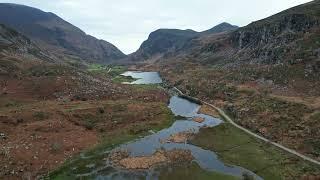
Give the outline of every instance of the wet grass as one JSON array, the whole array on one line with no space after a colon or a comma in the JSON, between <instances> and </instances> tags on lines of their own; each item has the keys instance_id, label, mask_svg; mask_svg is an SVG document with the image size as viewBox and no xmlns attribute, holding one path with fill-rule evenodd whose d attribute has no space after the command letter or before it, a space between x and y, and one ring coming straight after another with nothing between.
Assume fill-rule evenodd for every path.
<instances>
[{"instance_id":1,"label":"wet grass","mask_svg":"<svg viewBox=\"0 0 320 180\"><path fill-rule=\"evenodd\" d=\"M302 175L309 174L315 174L320 173L320 167L318 167L288 154L267 143L261 142L239 130L229 124L225 123L216 127L208 129L203 129L192 141L193 144L216 152L223 161L228 164L241 166L254 172L265 179L299 179Z\"/></svg>"},{"instance_id":2,"label":"wet grass","mask_svg":"<svg viewBox=\"0 0 320 180\"><path fill-rule=\"evenodd\" d=\"M115 83L125 83L123 82L129 83L134 81L138 79L133 78L129 76L125 76L119 75L115 77L111 80Z\"/></svg>"},{"instance_id":3,"label":"wet grass","mask_svg":"<svg viewBox=\"0 0 320 180\"><path fill-rule=\"evenodd\" d=\"M98 64L90 64L88 67L88 71L92 72L95 71L102 71L106 70L106 67L102 65Z\"/></svg>"},{"instance_id":4,"label":"wet grass","mask_svg":"<svg viewBox=\"0 0 320 180\"><path fill-rule=\"evenodd\" d=\"M121 74L127 71L127 67L123 66L109 65L92 64L91 64L86 68L88 69L86 70L95 75L106 76L111 78L114 83L131 82L135 80L137 80L131 77L122 76Z\"/></svg>"},{"instance_id":5,"label":"wet grass","mask_svg":"<svg viewBox=\"0 0 320 180\"><path fill-rule=\"evenodd\" d=\"M115 77L118 76L128 70L127 69L125 66L113 66L111 65L107 67L108 72L109 71L108 73L111 77ZM108 70L110 69L110 71Z\"/></svg>"},{"instance_id":6,"label":"wet grass","mask_svg":"<svg viewBox=\"0 0 320 180\"><path fill-rule=\"evenodd\" d=\"M152 90L159 89L161 86L161 84L144 84L146 85L142 84L132 84L134 85L130 85L138 92L143 92Z\"/></svg>"},{"instance_id":7,"label":"wet grass","mask_svg":"<svg viewBox=\"0 0 320 180\"><path fill-rule=\"evenodd\" d=\"M171 169L166 168L161 170L160 173L159 180L175 180L179 179L190 180L210 180L215 179L220 180L240 180L241 178L223 174L215 172L207 171L204 170L199 167L200 166L195 163L190 164L192 165L186 166L181 166L170 168Z\"/></svg>"}]
</instances>

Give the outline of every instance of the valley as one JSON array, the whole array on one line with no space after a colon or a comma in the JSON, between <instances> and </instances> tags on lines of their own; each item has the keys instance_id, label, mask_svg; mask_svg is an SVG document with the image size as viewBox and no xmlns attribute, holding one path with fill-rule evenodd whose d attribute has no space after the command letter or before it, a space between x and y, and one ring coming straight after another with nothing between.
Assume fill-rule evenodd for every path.
<instances>
[{"instance_id":1,"label":"valley","mask_svg":"<svg viewBox=\"0 0 320 180\"><path fill-rule=\"evenodd\" d=\"M210 128L210 125L205 125L200 129L199 133L190 138L186 138L186 142L197 145L205 149L213 150L218 157L230 165L239 165L245 168L250 168L255 173L265 179L296 179L300 178L300 174L311 174L319 172L319 168L312 163L303 160L296 156L282 150L272 145L259 140L233 127L226 121L221 124L219 123ZM145 178L149 177L163 179L161 178L174 179L177 175L189 179L197 179L198 177L213 178L221 177L224 173L228 174L228 171L224 170L217 174L212 172L220 171L217 164L211 169L208 163L212 163L216 160L205 161L201 161L200 154L201 150L191 150L192 154L199 159L194 160L199 164L188 165L182 161L178 161L184 165L178 164L173 164L168 167L173 168L164 174L160 173L168 166L154 164L148 171L141 169L137 171L120 168L121 171L117 173L119 170L109 167L107 163L100 162L96 159L101 159L108 162L108 156L117 150L109 149L110 145L105 147L105 151L88 158L83 157L71 163L56 173L53 177L58 178L71 178L78 173L82 176L93 178L97 177L104 178L132 178L136 177ZM182 120L176 120L172 127L162 130L159 135L155 134L150 135L127 144L122 145L118 147L135 157L144 156L156 151L156 149L152 150L149 148L170 149L177 147L184 149L189 149L188 144L183 144L179 145L179 141L173 144L169 142L162 142L165 138L167 131L171 129L179 129L180 133L184 131ZM171 105L176 103L176 98L172 97L169 106L176 116L191 116L184 113L190 113L189 105ZM195 173L189 178L188 168L192 168L199 166L206 170ZM246 173L241 173L236 176L222 178L233 178L238 179L247 176L255 179L259 178ZM209 114L216 114L214 109L209 110L207 106L203 111ZM199 123L184 121L190 125ZM187 168L185 171L178 171L182 168ZM205 159L212 159L207 154ZM197 132L193 127L192 133ZM151 145L154 143L160 143L157 145ZM254 157L262 157L255 160ZM182 102L188 100L178 100ZM133 73L124 73L128 75Z\"/></svg>"},{"instance_id":2,"label":"valley","mask_svg":"<svg viewBox=\"0 0 320 180\"><path fill-rule=\"evenodd\" d=\"M320 13L320 0L314 0L240 27L225 22L203 31L161 28L152 32L136 52L126 55L109 42L95 38L53 13L27 6L0 2L0 167L0 179L52 179L56 180L73 179L191 179L259 179L320 180Z\"/></svg>"}]
</instances>

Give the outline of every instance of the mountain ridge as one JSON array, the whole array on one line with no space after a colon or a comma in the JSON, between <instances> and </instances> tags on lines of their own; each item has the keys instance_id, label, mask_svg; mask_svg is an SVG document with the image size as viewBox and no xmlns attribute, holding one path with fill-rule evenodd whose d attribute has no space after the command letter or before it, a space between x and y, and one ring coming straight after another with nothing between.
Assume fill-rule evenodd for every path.
<instances>
[{"instance_id":1,"label":"mountain ridge","mask_svg":"<svg viewBox=\"0 0 320 180\"><path fill-rule=\"evenodd\" d=\"M126 57L119 49L107 41L98 39L92 36L87 34L79 28L64 20L55 14L50 12L45 12L39 9L23 5L9 3L0 3L0 22L8 26L17 30L26 36L35 41L38 45L56 53L58 55L63 54L70 57L76 56L88 62L107 63L119 59Z\"/></svg>"},{"instance_id":2,"label":"mountain ridge","mask_svg":"<svg viewBox=\"0 0 320 180\"><path fill-rule=\"evenodd\" d=\"M153 59L156 61L162 58L169 56L178 52L182 50L187 46L188 42L196 38L203 36L211 35L224 32L233 31L239 27L224 22L224 23L219 24L208 30L200 32L195 31L191 29L182 30L178 29L159 29L150 33L147 40L145 40L137 51L129 55L127 59L129 61L141 61L149 59Z\"/></svg>"}]
</instances>

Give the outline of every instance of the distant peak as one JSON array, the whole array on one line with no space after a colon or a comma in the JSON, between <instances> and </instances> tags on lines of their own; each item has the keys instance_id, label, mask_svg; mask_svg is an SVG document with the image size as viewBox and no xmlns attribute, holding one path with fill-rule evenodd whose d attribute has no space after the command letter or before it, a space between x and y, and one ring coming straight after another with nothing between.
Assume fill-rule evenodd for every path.
<instances>
[{"instance_id":1,"label":"distant peak","mask_svg":"<svg viewBox=\"0 0 320 180\"><path fill-rule=\"evenodd\" d=\"M238 26L234 25L231 24L226 22L223 22L219 24L208 30L202 32L202 33L209 34L219 33L227 31L231 31L236 29L239 28Z\"/></svg>"}]
</instances>

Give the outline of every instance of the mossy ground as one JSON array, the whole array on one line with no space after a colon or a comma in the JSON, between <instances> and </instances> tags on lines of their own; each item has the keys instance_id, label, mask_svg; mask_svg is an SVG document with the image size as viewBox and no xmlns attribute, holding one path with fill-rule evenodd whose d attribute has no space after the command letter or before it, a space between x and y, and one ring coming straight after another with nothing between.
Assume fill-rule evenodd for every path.
<instances>
[{"instance_id":1,"label":"mossy ground","mask_svg":"<svg viewBox=\"0 0 320 180\"><path fill-rule=\"evenodd\" d=\"M167 168L160 170L159 180L175 180L179 179L190 180L211 180L215 179L220 180L240 180L240 178L238 177L222 174L215 172L206 171L200 168L196 163L193 163L188 166L181 166L173 167L169 169Z\"/></svg>"},{"instance_id":2,"label":"mossy ground","mask_svg":"<svg viewBox=\"0 0 320 180\"><path fill-rule=\"evenodd\" d=\"M227 123L225 123L216 127L207 129L202 129L192 141L193 144L216 152L223 161L228 164L241 166L254 172L265 179L299 179L302 175L309 174L320 174L320 167L297 158L269 144L260 141L246 134L240 130Z\"/></svg>"},{"instance_id":3,"label":"mossy ground","mask_svg":"<svg viewBox=\"0 0 320 180\"><path fill-rule=\"evenodd\" d=\"M119 75L115 77L111 80L115 83L129 83L134 81L137 79L127 76L126 76Z\"/></svg>"}]
</instances>

